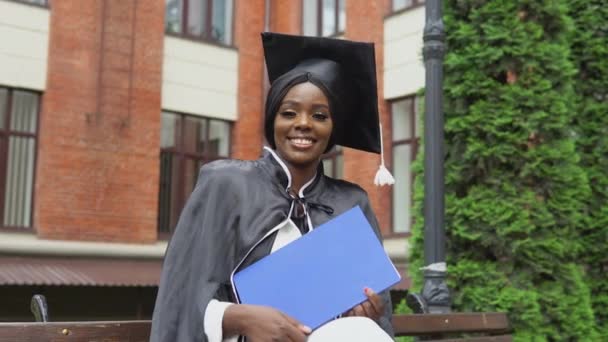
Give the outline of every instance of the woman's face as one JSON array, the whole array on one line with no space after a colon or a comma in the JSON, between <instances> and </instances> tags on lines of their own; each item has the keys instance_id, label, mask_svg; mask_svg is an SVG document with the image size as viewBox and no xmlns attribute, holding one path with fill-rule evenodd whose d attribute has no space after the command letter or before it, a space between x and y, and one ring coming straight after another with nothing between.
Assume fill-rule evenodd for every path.
<instances>
[{"instance_id":1,"label":"woman's face","mask_svg":"<svg viewBox=\"0 0 608 342\"><path fill-rule=\"evenodd\" d=\"M333 123L330 112L328 99L322 91L312 83L307 82L295 85L287 92L280 105L274 121L274 137L277 153L289 164L293 167L299 168L316 167L329 142L333 127Z\"/></svg>"}]
</instances>

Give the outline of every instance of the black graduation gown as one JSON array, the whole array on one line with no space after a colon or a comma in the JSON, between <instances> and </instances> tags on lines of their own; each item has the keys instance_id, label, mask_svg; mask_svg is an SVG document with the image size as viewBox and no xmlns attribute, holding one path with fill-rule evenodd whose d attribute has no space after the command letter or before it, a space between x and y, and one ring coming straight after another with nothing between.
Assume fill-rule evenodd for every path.
<instances>
[{"instance_id":1,"label":"black graduation gown","mask_svg":"<svg viewBox=\"0 0 608 342\"><path fill-rule=\"evenodd\" d=\"M197 183L183 210L165 255L160 285L153 316L151 342L207 341L204 329L204 315L208 303L213 298L223 301L234 301L230 284L230 276L235 267L245 258L239 270L269 254L277 233L271 234L263 240L265 233L286 219L292 199L285 190L289 179L271 152L265 151L263 157L255 161L221 160L204 165L201 169ZM324 176L321 166L315 179L305 190L304 197L313 226L317 226L356 205L360 206L380 239L377 220L370 206L366 192L357 185ZM386 303L386 311L379 324L389 335L393 336L391 324L391 305L389 295L386 291L381 294Z\"/></svg>"}]
</instances>

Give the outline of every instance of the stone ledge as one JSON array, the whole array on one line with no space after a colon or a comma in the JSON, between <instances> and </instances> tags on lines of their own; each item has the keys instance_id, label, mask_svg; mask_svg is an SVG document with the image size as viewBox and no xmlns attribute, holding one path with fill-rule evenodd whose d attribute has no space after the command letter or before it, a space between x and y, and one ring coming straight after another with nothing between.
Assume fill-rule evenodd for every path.
<instances>
[{"instance_id":1,"label":"stone ledge","mask_svg":"<svg viewBox=\"0 0 608 342\"><path fill-rule=\"evenodd\" d=\"M58 240L49 240L39 239L35 234L11 233L0 232L0 254L27 255L68 256L90 256L120 258L163 259L167 245L167 241L160 241L153 244L131 244L125 243L103 242L74 241Z\"/></svg>"},{"instance_id":2,"label":"stone ledge","mask_svg":"<svg viewBox=\"0 0 608 342\"><path fill-rule=\"evenodd\" d=\"M12 233L0 232L0 254L31 255L72 256L94 256L103 257L126 258L163 259L167 245L167 241L159 241L153 244L136 244L105 242L72 241L60 240L51 240L39 239L35 234ZM384 249L392 260L397 263L406 262L409 256L409 243L407 238L388 238L384 240Z\"/></svg>"}]
</instances>

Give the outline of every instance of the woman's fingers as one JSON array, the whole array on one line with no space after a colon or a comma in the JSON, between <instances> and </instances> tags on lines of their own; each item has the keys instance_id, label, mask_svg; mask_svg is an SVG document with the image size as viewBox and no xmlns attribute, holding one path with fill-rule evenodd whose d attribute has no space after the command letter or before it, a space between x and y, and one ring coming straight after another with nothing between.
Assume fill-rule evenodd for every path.
<instances>
[{"instance_id":1,"label":"woman's fingers","mask_svg":"<svg viewBox=\"0 0 608 342\"><path fill-rule=\"evenodd\" d=\"M377 321L381 317L384 312L385 306L384 300L381 296L377 294L371 289L366 287L364 290L365 295L368 299L368 300L354 307L350 310L343 314L348 317L353 316L367 317Z\"/></svg>"},{"instance_id":2,"label":"woman's fingers","mask_svg":"<svg viewBox=\"0 0 608 342\"><path fill-rule=\"evenodd\" d=\"M308 335L312 333L312 329L310 327L300 324L298 326L299 330L303 332L304 334Z\"/></svg>"},{"instance_id":3,"label":"woman's fingers","mask_svg":"<svg viewBox=\"0 0 608 342\"><path fill-rule=\"evenodd\" d=\"M286 319L297 329L302 333L307 335L313 332L311 328L307 326L302 324L295 319L285 314L283 314Z\"/></svg>"},{"instance_id":4,"label":"woman's fingers","mask_svg":"<svg viewBox=\"0 0 608 342\"><path fill-rule=\"evenodd\" d=\"M360 316L365 317L366 315L365 311L361 303L353 308L354 316Z\"/></svg>"},{"instance_id":5,"label":"woman's fingers","mask_svg":"<svg viewBox=\"0 0 608 342\"><path fill-rule=\"evenodd\" d=\"M251 305L245 305L249 314L244 318L247 323L243 329L239 333L246 336L248 341L256 342L277 341L282 341L305 342L310 329L304 326L296 320L280 311L270 307Z\"/></svg>"},{"instance_id":6,"label":"woman's fingers","mask_svg":"<svg viewBox=\"0 0 608 342\"><path fill-rule=\"evenodd\" d=\"M364 291L368 299L368 301L373 308L374 311L378 317L381 316L384 311L385 307L385 304L383 298L377 294L371 289L367 287Z\"/></svg>"},{"instance_id":7,"label":"woman's fingers","mask_svg":"<svg viewBox=\"0 0 608 342\"><path fill-rule=\"evenodd\" d=\"M370 318L374 319L377 315L377 314L374 307L372 305L369 300L362 303L361 306L364 312L364 316Z\"/></svg>"},{"instance_id":8,"label":"woman's fingers","mask_svg":"<svg viewBox=\"0 0 608 342\"><path fill-rule=\"evenodd\" d=\"M307 335L303 333L303 332L296 328L294 328L288 332L288 337L290 341L297 342L306 342L307 338Z\"/></svg>"},{"instance_id":9,"label":"woman's fingers","mask_svg":"<svg viewBox=\"0 0 608 342\"><path fill-rule=\"evenodd\" d=\"M287 334L290 341L297 342L306 342L307 338L306 336L311 333L310 332L310 328L304 326L288 316L286 316L288 319L290 323L290 329L288 329ZM306 330L307 332L303 331Z\"/></svg>"}]
</instances>

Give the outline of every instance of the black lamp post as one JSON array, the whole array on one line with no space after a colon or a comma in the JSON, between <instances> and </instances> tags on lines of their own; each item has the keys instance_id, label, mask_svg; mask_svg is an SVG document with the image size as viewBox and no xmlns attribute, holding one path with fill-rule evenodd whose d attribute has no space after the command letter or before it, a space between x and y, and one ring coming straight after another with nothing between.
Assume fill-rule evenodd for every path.
<instances>
[{"instance_id":1,"label":"black lamp post","mask_svg":"<svg viewBox=\"0 0 608 342\"><path fill-rule=\"evenodd\" d=\"M424 283L421 295L413 294L408 296L408 305L416 312L423 313L445 313L450 311L450 295L446 283L444 213L444 140L443 131L444 125L442 92L443 70L443 60L445 53L445 35L442 17L441 0L426 0L426 15L423 39L424 43L423 52L426 76L425 92L424 159L424 179L425 189L424 212L425 229L424 234L424 244L425 266L423 270L424 274Z\"/></svg>"}]
</instances>

